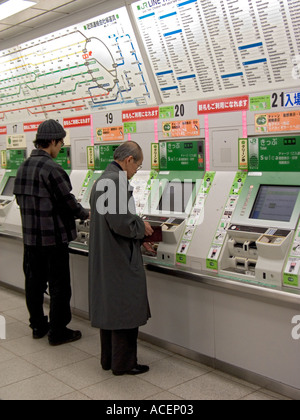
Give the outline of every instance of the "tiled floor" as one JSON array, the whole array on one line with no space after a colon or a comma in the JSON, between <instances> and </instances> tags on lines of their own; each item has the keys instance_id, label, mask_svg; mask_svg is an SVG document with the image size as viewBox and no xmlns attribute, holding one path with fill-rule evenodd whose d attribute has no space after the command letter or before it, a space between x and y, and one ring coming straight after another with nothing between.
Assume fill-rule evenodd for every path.
<instances>
[{"instance_id":1,"label":"tiled floor","mask_svg":"<svg viewBox=\"0 0 300 420\"><path fill-rule=\"evenodd\" d=\"M150 372L137 377L130 376L114 377L111 372L105 372L100 368L99 359L100 347L98 330L91 328L88 321L74 317L70 328L82 330L83 339L75 343L57 347L49 347L47 338L40 340L33 340L28 325L28 315L23 295L0 287L0 315L4 316L6 321L6 340L0 340L0 400L56 400L185 400L274 400L286 398L203 365L159 348L142 341L139 342L139 363L150 364Z\"/></svg>"}]
</instances>

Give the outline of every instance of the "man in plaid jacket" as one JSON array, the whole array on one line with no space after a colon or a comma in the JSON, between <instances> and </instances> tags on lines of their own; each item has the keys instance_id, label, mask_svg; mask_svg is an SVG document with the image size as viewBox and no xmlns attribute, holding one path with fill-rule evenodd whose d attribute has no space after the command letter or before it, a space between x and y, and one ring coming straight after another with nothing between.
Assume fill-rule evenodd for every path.
<instances>
[{"instance_id":1,"label":"man in plaid jacket","mask_svg":"<svg viewBox=\"0 0 300 420\"><path fill-rule=\"evenodd\" d=\"M24 246L24 266L26 293L26 301L30 316L30 326L33 331L33 338L42 338L49 332L48 336L50 345L58 345L78 340L82 337L80 331L73 331L67 328L71 320L70 300L71 296L71 288L68 243L76 238L76 228L75 219L85 220L89 218L89 212L82 207L71 193L72 187L69 177L62 167L54 161L64 144L66 133L62 126L54 120L47 120L39 126L36 138L34 143L36 148L28 159L19 168L15 182L14 192L21 212ZM43 310L44 297L48 284L50 296L50 324Z\"/></svg>"}]
</instances>

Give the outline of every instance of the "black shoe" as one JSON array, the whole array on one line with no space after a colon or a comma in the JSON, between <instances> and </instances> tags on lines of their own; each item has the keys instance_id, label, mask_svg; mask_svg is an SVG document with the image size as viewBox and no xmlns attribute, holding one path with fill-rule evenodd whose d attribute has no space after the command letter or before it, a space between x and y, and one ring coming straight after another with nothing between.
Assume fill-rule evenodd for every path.
<instances>
[{"instance_id":1,"label":"black shoe","mask_svg":"<svg viewBox=\"0 0 300 420\"><path fill-rule=\"evenodd\" d=\"M113 371L113 374L116 376L121 376L126 374L129 375L138 375L143 374L149 371L149 366L145 365L139 365L137 364L132 370L128 371Z\"/></svg>"},{"instance_id":2,"label":"black shoe","mask_svg":"<svg viewBox=\"0 0 300 420\"><path fill-rule=\"evenodd\" d=\"M41 339L47 335L49 331L51 325L47 324L46 325L40 328L32 328L33 330L33 334L32 332L33 339Z\"/></svg>"},{"instance_id":3,"label":"black shoe","mask_svg":"<svg viewBox=\"0 0 300 420\"><path fill-rule=\"evenodd\" d=\"M74 331L66 328L62 333L57 334L50 332L48 336L49 344L52 346L57 346L77 341L81 339L82 335L80 331Z\"/></svg>"}]
</instances>

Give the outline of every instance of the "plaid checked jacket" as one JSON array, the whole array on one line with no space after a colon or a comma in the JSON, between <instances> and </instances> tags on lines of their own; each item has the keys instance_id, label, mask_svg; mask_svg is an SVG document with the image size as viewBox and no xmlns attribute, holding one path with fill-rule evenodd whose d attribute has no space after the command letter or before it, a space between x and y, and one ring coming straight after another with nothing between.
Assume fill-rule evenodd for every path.
<instances>
[{"instance_id":1,"label":"plaid checked jacket","mask_svg":"<svg viewBox=\"0 0 300 420\"><path fill-rule=\"evenodd\" d=\"M71 193L72 187L69 177L62 167L55 162L48 153L42 150L34 150L29 158L19 168L15 182L14 190L21 213L24 244L30 246L54 246L68 243L77 237L75 219L86 220L89 216L89 212L82 207Z\"/></svg>"}]
</instances>

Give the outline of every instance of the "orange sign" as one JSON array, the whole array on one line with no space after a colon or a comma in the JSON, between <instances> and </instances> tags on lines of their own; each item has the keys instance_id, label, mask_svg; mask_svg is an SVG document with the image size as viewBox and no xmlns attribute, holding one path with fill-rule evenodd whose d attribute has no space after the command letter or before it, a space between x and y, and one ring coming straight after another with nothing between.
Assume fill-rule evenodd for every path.
<instances>
[{"instance_id":1,"label":"orange sign","mask_svg":"<svg viewBox=\"0 0 300 420\"><path fill-rule=\"evenodd\" d=\"M97 141L101 142L102 141L123 141L124 139L124 127L122 126L117 126L119 127L114 127L98 128L96 131L97 137Z\"/></svg>"},{"instance_id":2,"label":"orange sign","mask_svg":"<svg viewBox=\"0 0 300 420\"><path fill-rule=\"evenodd\" d=\"M255 129L257 133L277 132L292 131L300 130L300 111L288 111L284 112L277 113L259 114L255 114Z\"/></svg>"},{"instance_id":3,"label":"orange sign","mask_svg":"<svg viewBox=\"0 0 300 420\"><path fill-rule=\"evenodd\" d=\"M198 119L194 120L178 121L167 122L163 122L163 136L166 137L170 138L179 137L187 137L200 136L200 123Z\"/></svg>"}]
</instances>

